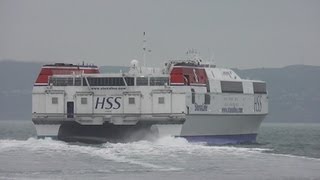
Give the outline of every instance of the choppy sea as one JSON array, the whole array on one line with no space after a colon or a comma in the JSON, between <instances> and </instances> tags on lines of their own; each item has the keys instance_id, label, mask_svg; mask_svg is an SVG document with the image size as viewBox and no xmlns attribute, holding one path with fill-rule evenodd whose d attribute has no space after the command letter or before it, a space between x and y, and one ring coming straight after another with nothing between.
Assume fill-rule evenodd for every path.
<instances>
[{"instance_id":1,"label":"choppy sea","mask_svg":"<svg viewBox=\"0 0 320 180\"><path fill-rule=\"evenodd\" d=\"M120 179L150 179L154 180L175 179L181 179L185 180L192 179L310 179L320 179L320 124L293 124L265 123L261 126L257 140L257 144L245 145L209 146L202 144L192 144L182 138L164 137L151 141L141 141L129 143L107 143L99 145L92 145L77 143L69 143L48 139L36 139L36 133L31 121L0 121L0 179Z\"/></svg>"}]
</instances>

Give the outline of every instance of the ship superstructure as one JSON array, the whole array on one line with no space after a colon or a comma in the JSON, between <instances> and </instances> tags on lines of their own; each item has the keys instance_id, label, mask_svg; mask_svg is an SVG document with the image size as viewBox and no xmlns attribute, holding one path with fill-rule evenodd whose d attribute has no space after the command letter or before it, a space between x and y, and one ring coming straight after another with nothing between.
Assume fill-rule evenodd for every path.
<instances>
[{"instance_id":1,"label":"ship superstructure","mask_svg":"<svg viewBox=\"0 0 320 180\"><path fill-rule=\"evenodd\" d=\"M261 122L268 112L268 101L266 83L262 81L243 80L231 69L216 68L215 65L202 63L201 59L193 59L189 60L176 60L168 61L163 68L148 68L139 66L138 61L132 60L129 72L112 74L100 74L96 66L78 66L61 64L49 65L44 65L33 90L33 120L39 137L52 137L65 140L89 140L98 139L102 141L135 140L140 139L148 135L168 134L183 137L191 141L202 141L212 144L254 142ZM46 78L42 77L44 70L50 71L54 73L47 73ZM38 79L47 79L42 81L40 85Z\"/></svg>"}]
</instances>

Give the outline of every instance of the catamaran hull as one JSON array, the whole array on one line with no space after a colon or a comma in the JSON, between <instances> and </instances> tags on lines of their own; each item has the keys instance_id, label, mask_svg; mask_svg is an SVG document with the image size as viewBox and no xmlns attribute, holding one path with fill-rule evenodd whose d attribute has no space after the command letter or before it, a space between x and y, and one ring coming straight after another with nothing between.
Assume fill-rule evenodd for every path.
<instances>
[{"instance_id":1,"label":"catamaran hull","mask_svg":"<svg viewBox=\"0 0 320 180\"><path fill-rule=\"evenodd\" d=\"M104 123L103 125L82 125L74 121L60 121L59 123L51 124L43 124L44 122L41 124L34 122L38 137L39 138L44 138L49 137L49 138L61 140L69 142L99 143L112 142L128 142L142 140L147 140L152 138L156 138L158 134L157 129L153 128L151 124L124 125L116 125L108 123Z\"/></svg>"},{"instance_id":2,"label":"catamaran hull","mask_svg":"<svg viewBox=\"0 0 320 180\"><path fill-rule=\"evenodd\" d=\"M47 121L34 121L37 131L38 137L50 137L61 140L68 141L77 141L89 143L118 142L124 142L151 139L158 137L171 135L177 137L182 137L186 139L190 142L203 142L209 145L234 144L245 143L255 143L258 130L262 121L265 117L265 115L187 115L185 123L181 125L177 124L163 125L141 124L133 125L116 125L105 123L102 125L82 125L74 121L61 121L60 123L56 123L44 124Z\"/></svg>"}]
</instances>

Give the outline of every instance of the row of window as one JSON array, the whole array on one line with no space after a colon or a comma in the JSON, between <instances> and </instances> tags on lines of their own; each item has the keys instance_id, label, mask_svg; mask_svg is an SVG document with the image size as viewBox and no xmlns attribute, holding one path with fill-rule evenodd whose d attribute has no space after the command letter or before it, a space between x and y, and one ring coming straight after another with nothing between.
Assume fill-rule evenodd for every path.
<instances>
[{"instance_id":1,"label":"row of window","mask_svg":"<svg viewBox=\"0 0 320 180\"><path fill-rule=\"evenodd\" d=\"M242 82L225 81L221 81L221 89L223 93L243 93L243 86ZM255 94L266 94L267 92L266 87L266 83L262 82L253 82L253 90Z\"/></svg>"},{"instance_id":2,"label":"row of window","mask_svg":"<svg viewBox=\"0 0 320 180\"><path fill-rule=\"evenodd\" d=\"M126 78L118 77L88 77L87 79L90 86L125 86L126 83L129 86L134 86L134 78L132 77L124 77ZM49 81L49 83L55 86L87 86L87 83L86 79L82 78L71 78L51 77ZM137 77L136 80L136 85L139 86L161 86L167 84L168 84L168 78L166 77ZM243 93L243 86L242 82L228 81L221 81L221 91L224 93ZM266 94L267 92L266 87L266 83L260 82L253 82L253 89L255 94Z\"/></svg>"},{"instance_id":3,"label":"row of window","mask_svg":"<svg viewBox=\"0 0 320 180\"><path fill-rule=\"evenodd\" d=\"M129 86L134 86L134 77L88 77L86 82L86 78L82 78L76 77L77 78L68 77L51 77L49 80L49 84L51 84L55 86L79 86L84 85L82 86L87 86L87 80L90 86L124 86L126 85ZM147 85L154 86L161 86L169 83L169 78L167 77L149 77L151 78L145 77L137 77L136 80L136 85L139 86L149 86Z\"/></svg>"},{"instance_id":4,"label":"row of window","mask_svg":"<svg viewBox=\"0 0 320 180\"><path fill-rule=\"evenodd\" d=\"M81 86L81 78L75 78L69 77L65 78L57 77L50 77L49 82L50 85L59 86Z\"/></svg>"},{"instance_id":5,"label":"row of window","mask_svg":"<svg viewBox=\"0 0 320 180\"><path fill-rule=\"evenodd\" d=\"M118 77L88 77L87 79L90 86L124 86L127 84L129 86L133 86L134 84L134 78L132 77L124 77L126 78ZM84 85L85 87L87 84L87 82L85 82ZM125 83L126 81L126 84Z\"/></svg>"},{"instance_id":6,"label":"row of window","mask_svg":"<svg viewBox=\"0 0 320 180\"><path fill-rule=\"evenodd\" d=\"M52 97L51 102L53 104L58 104L58 97ZM87 103L87 98L86 97L82 97L81 100L81 104L87 104L88 102Z\"/></svg>"}]
</instances>

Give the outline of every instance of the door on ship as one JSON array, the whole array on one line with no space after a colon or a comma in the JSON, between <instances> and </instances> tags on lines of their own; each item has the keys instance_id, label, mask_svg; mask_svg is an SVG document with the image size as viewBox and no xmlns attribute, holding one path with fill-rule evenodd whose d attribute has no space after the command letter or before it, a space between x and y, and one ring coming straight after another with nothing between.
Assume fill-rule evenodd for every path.
<instances>
[{"instance_id":1,"label":"door on ship","mask_svg":"<svg viewBox=\"0 0 320 180\"><path fill-rule=\"evenodd\" d=\"M74 102L67 102L67 118L73 118L74 116Z\"/></svg>"}]
</instances>

